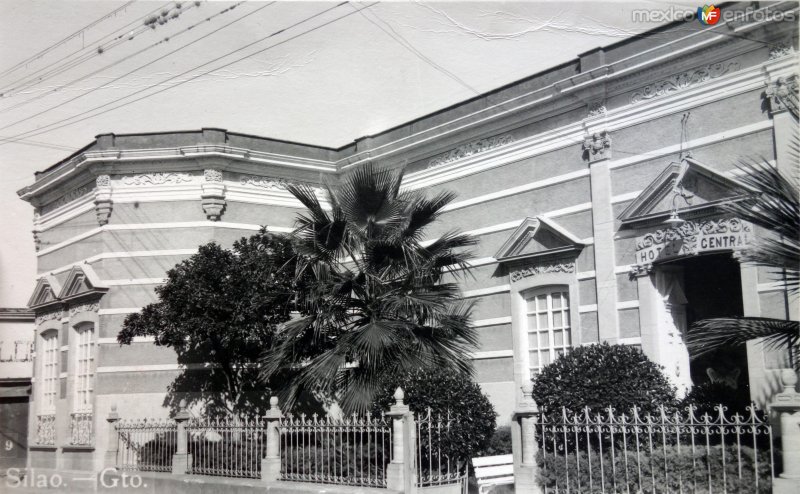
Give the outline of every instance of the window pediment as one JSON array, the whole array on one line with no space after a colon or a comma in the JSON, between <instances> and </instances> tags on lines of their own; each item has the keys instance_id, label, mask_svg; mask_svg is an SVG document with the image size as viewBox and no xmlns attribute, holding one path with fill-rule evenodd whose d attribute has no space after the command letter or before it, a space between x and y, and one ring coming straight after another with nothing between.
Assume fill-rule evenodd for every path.
<instances>
[{"instance_id":1,"label":"window pediment","mask_svg":"<svg viewBox=\"0 0 800 494\"><path fill-rule=\"evenodd\" d=\"M720 212L719 206L729 202L741 200L754 191L739 182L709 168L688 156L679 163L672 163L650 184L642 192L619 216L623 226L637 227L662 222L675 210L684 218L694 218Z\"/></svg>"},{"instance_id":2,"label":"window pediment","mask_svg":"<svg viewBox=\"0 0 800 494\"><path fill-rule=\"evenodd\" d=\"M54 275L49 274L42 277L38 280L31 297L28 302L28 306L31 308L37 308L44 307L56 303L60 303L59 293L62 289L60 284Z\"/></svg>"},{"instance_id":3,"label":"window pediment","mask_svg":"<svg viewBox=\"0 0 800 494\"><path fill-rule=\"evenodd\" d=\"M501 263L506 263L525 259L546 257L571 253L577 254L585 245L580 239L551 219L540 216L535 218L526 218L503 245L494 257Z\"/></svg>"},{"instance_id":4,"label":"window pediment","mask_svg":"<svg viewBox=\"0 0 800 494\"><path fill-rule=\"evenodd\" d=\"M103 283L88 263L81 265L75 265L70 271L65 281L59 297L65 301L69 301L91 295L101 295L108 290L108 286Z\"/></svg>"}]
</instances>

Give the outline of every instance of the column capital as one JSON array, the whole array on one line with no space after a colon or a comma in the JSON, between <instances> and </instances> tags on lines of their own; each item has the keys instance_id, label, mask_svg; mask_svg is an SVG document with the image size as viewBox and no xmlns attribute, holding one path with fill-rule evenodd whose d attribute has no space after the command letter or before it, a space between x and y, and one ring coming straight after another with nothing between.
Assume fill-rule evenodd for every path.
<instances>
[{"instance_id":1,"label":"column capital","mask_svg":"<svg viewBox=\"0 0 800 494\"><path fill-rule=\"evenodd\" d=\"M582 146L584 159L586 159L590 165L597 162L611 158L611 147L612 141L610 133L606 130L602 130L586 136Z\"/></svg>"},{"instance_id":2,"label":"column capital","mask_svg":"<svg viewBox=\"0 0 800 494\"><path fill-rule=\"evenodd\" d=\"M798 77L795 73L795 75L779 77L768 83L764 96L768 103L771 114L781 113L793 106L796 107L798 98Z\"/></svg>"}]
</instances>

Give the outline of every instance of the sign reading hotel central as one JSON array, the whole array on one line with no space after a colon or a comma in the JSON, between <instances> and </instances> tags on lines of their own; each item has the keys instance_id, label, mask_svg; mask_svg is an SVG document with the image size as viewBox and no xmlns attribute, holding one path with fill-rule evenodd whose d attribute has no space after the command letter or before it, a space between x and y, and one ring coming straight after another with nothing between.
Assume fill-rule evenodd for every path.
<instances>
[{"instance_id":1,"label":"sign reading hotel central","mask_svg":"<svg viewBox=\"0 0 800 494\"><path fill-rule=\"evenodd\" d=\"M752 229L751 225L736 218L709 220L698 222L688 221L675 228L666 228L637 237L636 248L636 264L645 264L681 256L692 255L706 252L737 249L749 245L752 235Z\"/></svg>"}]
</instances>

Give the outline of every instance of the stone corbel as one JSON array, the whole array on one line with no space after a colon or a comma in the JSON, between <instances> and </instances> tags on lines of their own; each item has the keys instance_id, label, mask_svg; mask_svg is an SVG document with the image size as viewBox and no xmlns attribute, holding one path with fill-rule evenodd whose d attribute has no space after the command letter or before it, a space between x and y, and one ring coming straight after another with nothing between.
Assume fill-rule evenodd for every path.
<instances>
[{"instance_id":1,"label":"stone corbel","mask_svg":"<svg viewBox=\"0 0 800 494\"><path fill-rule=\"evenodd\" d=\"M41 232L39 228L40 226L40 215L38 211L34 211L34 222L33 220L34 228L32 231L36 253L40 250L41 242L40 236Z\"/></svg>"},{"instance_id":2,"label":"stone corbel","mask_svg":"<svg viewBox=\"0 0 800 494\"><path fill-rule=\"evenodd\" d=\"M631 266L629 273L629 279L633 280L634 279L640 277L649 276L653 269L653 264L638 264Z\"/></svg>"},{"instance_id":3,"label":"stone corbel","mask_svg":"<svg viewBox=\"0 0 800 494\"><path fill-rule=\"evenodd\" d=\"M769 83L764 94L769 104L770 114L775 114L785 111L792 106L796 108L798 99L798 75L792 75L787 77L780 77Z\"/></svg>"},{"instance_id":4,"label":"stone corbel","mask_svg":"<svg viewBox=\"0 0 800 494\"><path fill-rule=\"evenodd\" d=\"M110 176L108 175L99 175L96 179L95 201L94 201L97 220L100 226L106 225L109 221L112 209L112 202L111 198L112 192Z\"/></svg>"},{"instance_id":5,"label":"stone corbel","mask_svg":"<svg viewBox=\"0 0 800 494\"><path fill-rule=\"evenodd\" d=\"M603 160L611 158L611 145L612 141L610 133L606 130L602 130L586 136L583 143L583 147L584 159L587 159L590 164Z\"/></svg>"},{"instance_id":6,"label":"stone corbel","mask_svg":"<svg viewBox=\"0 0 800 494\"><path fill-rule=\"evenodd\" d=\"M213 221L218 221L222 215L226 206L225 195L225 186L223 182L223 176L221 170L211 169L206 169L204 172L204 180L201 185L202 189L201 200L202 198L202 206L208 220Z\"/></svg>"}]
</instances>

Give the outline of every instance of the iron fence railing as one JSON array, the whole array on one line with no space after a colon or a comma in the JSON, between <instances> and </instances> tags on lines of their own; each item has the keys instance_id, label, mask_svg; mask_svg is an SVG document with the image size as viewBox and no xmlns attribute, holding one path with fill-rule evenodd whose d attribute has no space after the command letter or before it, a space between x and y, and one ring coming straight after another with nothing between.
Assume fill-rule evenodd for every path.
<instances>
[{"instance_id":1,"label":"iron fence railing","mask_svg":"<svg viewBox=\"0 0 800 494\"><path fill-rule=\"evenodd\" d=\"M177 449L177 424L170 419L143 419L131 421L119 421L115 426L118 438L116 467L121 470L171 472L173 455Z\"/></svg>"},{"instance_id":2,"label":"iron fence railing","mask_svg":"<svg viewBox=\"0 0 800 494\"><path fill-rule=\"evenodd\" d=\"M392 429L390 422L384 416L356 415L335 419L330 417L320 418L315 414L309 417L303 414L297 417L289 416L281 420L279 425L281 460L281 480L315 482L359 486L386 487L386 466L391 461Z\"/></svg>"},{"instance_id":3,"label":"iron fence railing","mask_svg":"<svg viewBox=\"0 0 800 494\"><path fill-rule=\"evenodd\" d=\"M466 486L467 476L468 459L455 457L453 444L459 439L453 428L456 419L449 415L433 414L429 407L426 412L421 414L415 414L415 425L416 447L415 456L417 476L417 486L422 488L427 487L457 484Z\"/></svg>"},{"instance_id":4,"label":"iron fence railing","mask_svg":"<svg viewBox=\"0 0 800 494\"><path fill-rule=\"evenodd\" d=\"M539 483L547 493L710 493L714 492L763 493L770 492L773 473L773 449L771 427L760 412L751 407L746 415L727 414L724 407L718 406L715 413L698 415L695 409L668 412L663 407L655 414L642 414L636 408L627 414L619 414L610 408L603 413L570 414L564 409L557 413L544 412L537 419L535 433L538 445Z\"/></svg>"},{"instance_id":5,"label":"iron fence railing","mask_svg":"<svg viewBox=\"0 0 800 494\"><path fill-rule=\"evenodd\" d=\"M188 450L191 460L186 473L230 477L259 478L261 470L261 461L266 451L266 423L260 419L240 419L228 417L224 419L193 419L188 422L186 428L188 439Z\"/></svg>"},{"instance_id":6,"label":"iron fence railing","mask_svg":"<svg viewBox=\"0 0 800 494\"><path fill-rule=\"evenodd\" d=\"M56 432L55 423L55 414L39 414L36 419L36 444L48 446L51 445L55 445Z\"/></svg>"},{"instance_id":7,"label":"iron fence railing","mask_svg":"<svg viewBox=\"0 0 800 494\"><path fill-rule=\"evenodd\" d=\"M70 415L70 444L82 446L90 446L94 444L94 433L93 414L90 412L75 412Z\"/></svg>"}]
</instances>

